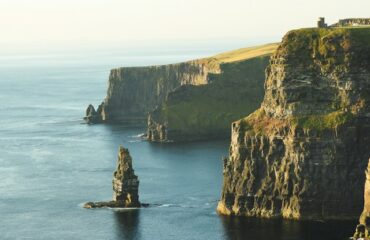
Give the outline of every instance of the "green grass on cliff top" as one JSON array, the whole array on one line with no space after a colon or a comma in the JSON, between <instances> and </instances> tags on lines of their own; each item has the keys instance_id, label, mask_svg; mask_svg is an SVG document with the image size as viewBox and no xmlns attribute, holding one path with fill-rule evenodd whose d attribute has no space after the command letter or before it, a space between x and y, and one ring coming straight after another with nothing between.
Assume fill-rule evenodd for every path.
<instances>
[{"instance_id":1,"label":"green grass on cliff top","mask_svg":"<svg viewBox=\"0 0 370 240\"><path fill-rule=\"evenodd\" d=\"M315 42L314 39L319 39L321 40L319 44L322 47L326 47L323 45L331 44L330 41L323 42L324 39L333 39L345 36L349 37L350 41L363 45L364 47L370 45L370 27L340 27L336 28L305 28L289 31L284 38L283 44L290 50L295 50L298 52L302 52L304 45L306 50L310 48L316 46L310 46Z\"/></svg>"},{"instance_id":2,"label":"green grass on cliff top","mask_svg":"<svg viewBox=\"0 0 370 240\"><path fill-rule=\"evenodd\" d=\"M317 130L322 131L326 129L333 129L344 124L349 121L353 118L353 116L350 112L336 111L331 113L323 115L315 115L304 117L295 117L292 119L292 123L298 127L300 127L306 129L313 129Z\"/></svg>"},{"instance_id":3,"label":"green grass on cliff top","mask_svg":"<svg viewBox=\"0 0 370 240\"><path fill-rule=\"evenodd\" d=\"M271 55L277 48L279 44L277 43L270 43L272 44L267 44L253 47L243 48L235 50L222 53L211 57L195 60L193 61L199 63L204 63L206 64L214 62L218 64L234 62L251 59L257 57L265 56L267 55Z\"/></svg>"},{"instance_id":4,"label":"green grass on cliff top","mask_svg":"<svg viewBox=\"0 0 370 240\"><path fill-rule=\"evenodd\" d=\"M278 44L276 43L271 43L273 44L268 44L254 47L244 48L219 54L213 57L214 58L219 62L221 63L225 63L238 61L245 60L253 58L262 56L271 55L277 48Z\"/></svg>"}]
</instances>

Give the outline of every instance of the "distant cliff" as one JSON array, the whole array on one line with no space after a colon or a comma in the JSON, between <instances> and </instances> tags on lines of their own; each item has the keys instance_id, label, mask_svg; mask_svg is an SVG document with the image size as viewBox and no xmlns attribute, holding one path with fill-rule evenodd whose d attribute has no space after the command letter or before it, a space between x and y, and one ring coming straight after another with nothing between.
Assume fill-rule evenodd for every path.
<instances>
[{"instance_id":1,"label":"distant cliff","mask_svg":"<svg viewBox=\"0 0 370 240\"><path fill-rule=\"evenodd\" d=\"M163 101L168 93L181 85L190 84L195 85L206 84L208 81L208 72L216 73L219 72L219 67L210 60L209 62L193 61L184 63L158 66L140 67L126 67L111 70L107 95L103 103L99 107L97 113L100 117L97 121L106 122L120 122L141 119L145 119L148 112L154 109L157 105Z\"/></svg>"},{"instance_id":2,"label":"distant cliff","mask_svg":"<svg viewBox=\"0 0 370 240\"><path fill-rule=\"evenodd\" d=\"M281 217L293 219L350 219L357 218L363 207L363 189L364 177L363 173L370 155L370 28L334 28L332 29L302 29L289 32L271 58L265 85L265 96L261 107L249 116L232 124L232 137L229 156L224 162L224 180L221 200L218 206L218 213L232 215L266 217Z\"/></svg>"},{"instance_id":3,"label":"distant cliff","mask_svg":"<svg viewBox=\"0 0 370 240\"><path fill-rule=\"evenodd\" d=\"M185 85L169 93L165 101L154 111L149 114L148 121L148 129L147 136L150 141L185 141L218 138L230 135L230 123L252 112L258 108L263 99L263 87L265 76L265 69L268 64L270 56L268 55L240 61L220 64L221 74L209 74L209 84L198 86Z\"/></svg>"},{"instance_id":4,"label":"distant cliff","mask_svg":"<svg viewBox=\"0 0 370 240\"><path fill-rule=\"evenodd\" d=\"M105 122L120 122L142 120L147 119L147 114L163 103L168 94L181 86L188 85L193 85L198 86L210 83L210 75L221 74L221 64L235 62L259 56L270 55L276 48L277 44L270 44L259 47L242 49L221 54L212 57L176 64L158 66L138 67L125 67L111 70L109 78L109 84L106 98L96 110L92 105L87 110L85 120L90 123Z\"/></svg>"}]
</instances>

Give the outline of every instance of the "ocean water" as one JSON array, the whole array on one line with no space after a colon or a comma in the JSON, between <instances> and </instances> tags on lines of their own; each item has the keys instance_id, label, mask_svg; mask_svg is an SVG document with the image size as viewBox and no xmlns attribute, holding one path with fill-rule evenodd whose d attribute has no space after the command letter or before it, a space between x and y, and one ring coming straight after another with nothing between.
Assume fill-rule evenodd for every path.
<instances>
[{"instance_id":1,"label":"ocean water","mask_svg":"<svg viewBox=\"0 0 370 240\"><path fill-rule=\"evenodd\" d=\"M155 239L209 239L216 240L249 239L253 240L266 239L345 239L353 233L356 222L304 222L234 218L218 216L215 211L222 184L222 157L227 155L229 141L211 141L181 144L151 144L140 139L139 135L145 131L145 125L86 125L81 121L88 103L98 104L105 96L109 69L122 65L144 65L174 62L199 56L165 55L116 57L108 55L97 56L0 56L0 239ZM112 175L115 167L119 144L129 148L133 159L134 168L140 180L140 200L145 203L158 204L158 206L138 210L82 209L83 202L109 200L112 196Z\"/></svg>"}]
</instances>

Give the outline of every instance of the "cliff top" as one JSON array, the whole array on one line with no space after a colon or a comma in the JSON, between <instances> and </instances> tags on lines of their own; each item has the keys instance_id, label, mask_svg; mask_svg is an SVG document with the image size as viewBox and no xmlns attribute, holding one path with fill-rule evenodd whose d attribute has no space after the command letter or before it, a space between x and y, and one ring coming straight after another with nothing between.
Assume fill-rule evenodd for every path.
<instances>
[{"instance_id":1,"label":"cliff top","mask_svg":"<svg viewBox=\"0 0 370 240\"><path fill-rule=\"evenodd\" d=\"M214 56L203 58L190 60L183 63L205 64L209 69L218 69L220 64L225 63L236 62L251 59L256 57L260 57L273 54L277 48L279 44L277 43L266 44L257 46L238 49L221 53ZM113 70L125 68L125 69L134 68L140 68L144 67L146 68L151 67L155 68L170 65L176 65L182 63L174 63L176 64L155 65L149 66L127 67L122 67L113 69Z\"/></svg>"},{"instance_id":2,"label":"cliff top","mask_svg":"<svg viewBox=\"0 0 370 240\"><path fill-rule=\"evenodd\" d=\"M245 129L249 129L255 132L267 132L285 125L293 125L308 129L314 129L319 130L332 129L349 121L357 116L364 116L368 114L370 98L367 77L370 72L370 27L364 28L347 28L309 28L294 30L287 33L276 51L271 58L267 73L265 85L265 97L260 109L240 121Z\"/></svg>"},{"instance_id":3,"label":"cliff top","mask_svg":"<svg viewBox=\"0 0 370 240\"><path fill-rule=\"evenodd\" d=\"M213 60L219 63L224 63L235 62L243 60L251 59L251 58L269 55L273 53L277 48L278 47L278 43L270 43L272 44L268 44L251 47L243 48L226 52L222 53L219 54L212 57L196 60L197 61L203 61L207 62L208 61Z\"/></svg>"}]
</instances>

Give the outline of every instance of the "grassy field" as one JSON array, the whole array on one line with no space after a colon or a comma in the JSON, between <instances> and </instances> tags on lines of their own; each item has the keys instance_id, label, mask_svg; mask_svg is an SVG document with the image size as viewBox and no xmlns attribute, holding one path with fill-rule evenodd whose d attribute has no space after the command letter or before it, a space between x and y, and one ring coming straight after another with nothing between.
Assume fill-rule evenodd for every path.
<instances>
[{"instance_id":1,"label":"grassy field","mask_svg":"<svg viewBox=\"0 0 370 240\"><path fill-rule=\"evenodd\" d=\"M243 61L257 57L269 56L270 55L276 50L279 44L277 43L270 43L272 44L268 44L251 47L243 48L231 51L229 51L210 57L200 59L191 61L189 62L193 62L197 64L203 64L207 65L210 69L215 69L219 68L221 64L228 63Z\"/></svg>"}]
</instances>

